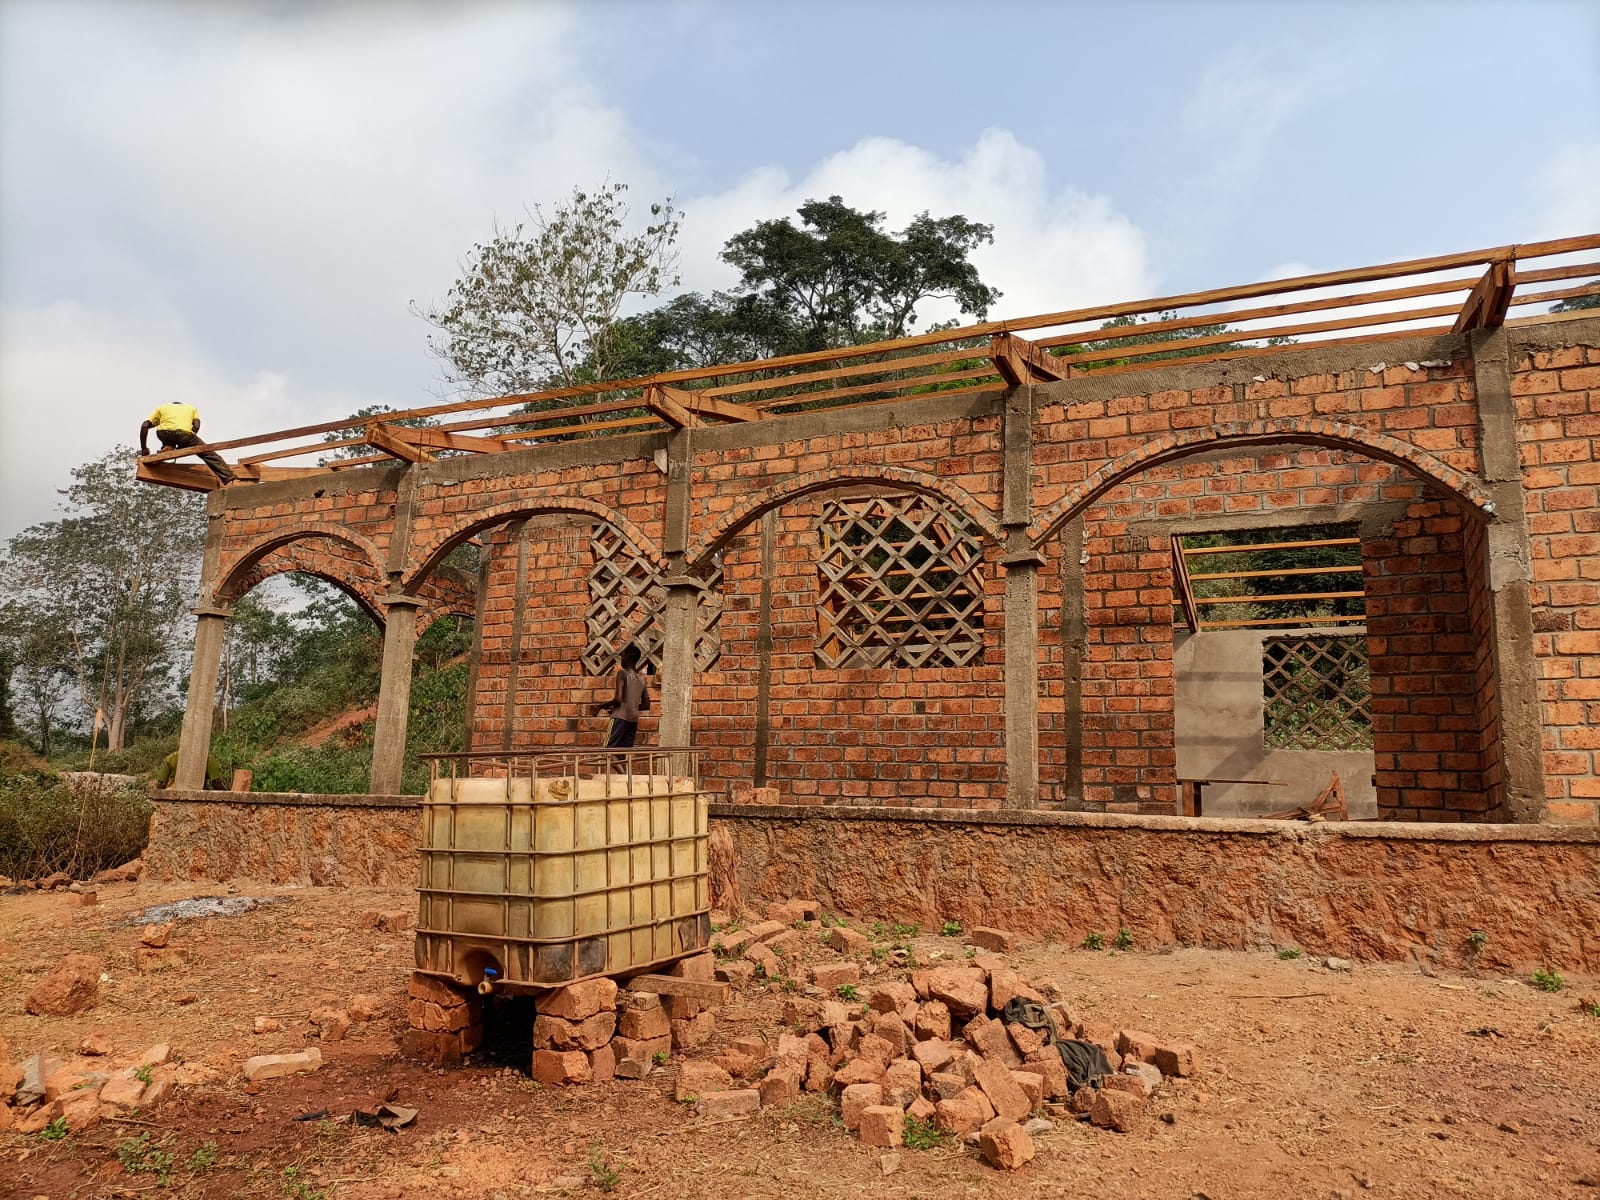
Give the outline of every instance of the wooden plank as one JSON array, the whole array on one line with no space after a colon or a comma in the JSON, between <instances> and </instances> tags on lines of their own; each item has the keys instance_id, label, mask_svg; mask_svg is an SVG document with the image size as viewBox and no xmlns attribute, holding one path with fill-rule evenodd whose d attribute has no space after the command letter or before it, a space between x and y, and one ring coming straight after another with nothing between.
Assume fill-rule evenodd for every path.
<instances>
[{"instance_id":1,"label":"wooden plank","mask_svg":"<svg viewBox=\"0 0 1600 1200\"><path fill-rule=\"evenodd\" d=\"M1417 339L1448 333L1449 327L1440 325L1342 338L1311 341L1268 348L1254 346L1206 355L1173 358L1157 362L1098 367L1091 372L1097 377L1176 366L1190 367L1270 354L1291 354L1297 351L1324 350L1337 347L1357 345L1378 345L1386 341Z\"/></svg>"},{"instance_id":2,"label":"wooden plank","mask_svg":"<svg viewBox=\"0 0 1600 1200\"><path fill-rule=\"evenodd\" d=\"M1191 632L1200 632L1201 622L1184 556L1180 548L1178 539L1174 538L1170 543L1173 574L1183 613Z\"/></svg>"},{"instance_id":3,"label":"wooden plank","mask_svg":"<svg viewBox=\"0 0 1600 1200\"><path fill-rule=\"evenodd\" d=\"M1358 564L1315 567L1301 567L1288 569L1192 574L1191 578L1196 581L1205 580L1255 578L1283 576L1291 574L1304 575L1361 573L1362 565Z\"/></svg>"},{"instance_id":4,"label":"wooden plank","mask_svg":"<svg viewBox=\"0 0 1600 1200\"><path fill-rule=\"evenodd\" d=\"M1282 549L1296 549L1309 547L1354 546L1360 545L1360 539L1355 537L1299 541L1206 547L1185 547L1183 553L1189 555L1253 552Z\"/></svg>"},{"instance_id":5,"label":"wooden plank","mask_svg":"<svg viewBox=\"0 0 1600 1200\"><path fill-rule=\"evenodd\" d=\"M1516 271L1518 286L1534 283L1540 283L1589 276L1600 275L1600 260L1558 267Z\"/></svg>"},{"instance_id":6,"label":"wooden plank","mask_svg":"<svg viewBox=\"0 0 1600 1200\"><path fill-rule=\"evenodd\" d=\"M721 396L776 389L787 386L874 374L910 370L917 367L938 365L983 356L981 351L962 348L920 355L905 355L846 366L838 365L826 370L773 376L700 390L700 395Z\"/></svg>"},{"instance_id":7,"label":"wooden plank","mask_svg":"<svg viewBox=\"0 0 1600 1200\"><path fill-rule=\"evenodd\" d=\"M663 386L652 385L646 388L643 398L645 405L676 429L704 427L704 423L696 414L687 408Z\"/></svg>"},{"instance_id":8,"label":"wooden plank","mask_svg":"<svg viewBox=\"0 0 1600 1200\"><path fill-rule=\"evenodd\" d=\"M999 381L998 373L985 357L979 355L985 366L964 371L928 374L905 380L887 380L861 385L815 392L803 392L759 401L759 407L766 412L783 407L885 392L897 392L895 399L903 399L912 394L908 389L978 379L993 379Z\"/></svg>"},{"instance_id":9,"label":"wooden plank","mask_svg":"<svg viewBox=\"0 0 1600 1200\"><path fill-rule=\"evenodd\" d=\"M711 981L692 980L657 974L646 974L633 977L625 985L630 990L682 997L712 1004L724 1004L728 1002L731 994L730 984Z\"/></svg>"},{"instance_id":10,"label":"wooden plank","mask_svg":"<svg viewBox=\"0 0 1600 1200\"><path fill-rule=\"evenodd\" d=\"M408 463L431 461L432 455L428 450L405 439L396 428L384 422L373 422L366 427L365 441L379 450L392 457Z\"/></svg>"},{"instance_id":11,"label":"wooden plank","mask_svg":"<svg viewBox=\"0 0 1600 1200\"><path fill-rule=\"evenodd\" d=\"M510 448L501 438L472 436L436 428L394 429L396 436L416 446L434 449L447 449L480 453L494 453L503 452Z\"/></svg>"},{"instance_id":12,"label":"wooden plank","mask_svg":"<svg viewBox=\"0 0 1600 1200\"><path fill-rule=\"evenodd\" d=\"M185 490L200 492L211 492L223 486L217 476L206 467L186 464L158 463L142 459L137 463L136 478L141 481L161 484Z\"/></svg>"},{"instance_id":13,"label":"wooden plank","mask_svg":"<svg viewBox=\"0 0 1600 1200\"><path fill-rule=\"evenodd\" d=\"M1250 595L1215 597L1201 597L1195 600L1196 605L1215 605L1235 603L1258 603L1283 601L1339 599L1364 597L1364 590L1348 591L1308 593L1291 593L1264 595Z\"/></svg>"},{"instance_id":14,"label":"wooden plank","mask_svg":"<svg viewBox=\"0 0 1600 1200\"><path fill-rule=\"evenodd\" d=\"M1285 626L1290 628L1309 625L1363 623L1367 620L1366 615L1354 616L1308 616L1278 618L1209 622L1205 625L1208 631L1221 629L1272 626Z\"/></svg>"},{"instance_id":15,"label":"wooden plank","mask_svg":"<svg viewBox=\"0 0 1600 1200\"><path fill-rule=\"evenodd\" d=\"M1458 333L1479 329L1499 328L1503 324L1515 287L1515 274L1510 262L1502 260L1490 264L1462 306L1451 332Z\"/></svg>"},{"instance_id":16,"label":"wooden plank","mask_svg":"<svg viewBox=\"0 0 1600 1200\"><path fill-rule=\"evenodd\" d=\"M679 405L683 410L696 415L710 415L733 421L748 421L761 419L763 415L759 409L694 392L662 385L646 391L657 390Z\"/></svg>"},{"instance_id":17,"label":"wooden plank","mask_svg":"<svg viewBox=\"0 0 1600 1200\"><path fill-rule=\"evenodd\" d=\"M1066 379L1071 372L1067 362L1052 355L1034 343L1011 334L998 334L991 338L988 354L996 369L1010 387L1039 381L1051 382Z\"/></svg>"},{"instance_id":18,"label":"wooden plank","mask_svg":"<svg viewBox=\"0 0 1600 1200\"><path fill-rule=\"evenodd\" d=\"M267 482L299 478L308 476L324 474L328 468L322 467L285 467L267 466L245 463L239 463L234 468L235 474L240 479L253 482Z\"/></svg>"}]
</instances>

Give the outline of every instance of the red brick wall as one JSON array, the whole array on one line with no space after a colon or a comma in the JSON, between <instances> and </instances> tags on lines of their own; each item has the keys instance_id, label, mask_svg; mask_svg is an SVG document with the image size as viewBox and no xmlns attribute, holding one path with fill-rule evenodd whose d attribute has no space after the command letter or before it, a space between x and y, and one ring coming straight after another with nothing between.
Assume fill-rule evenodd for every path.
<instances>
[{"instance_id":1,"label":"red brick wall","mask_svg":"<svg viewBox=\"0 0 1600 1200\"><path fill-rule=\"evenodd\" d=\"M1535 642L1533 649L1539 676L1544 722L1543 765L1549 816L1555 820L1588 823L1600 820L1600 453L1600 347L1567 346L1529 351L1513 361L1512 385L1531 545Z\"/></svg>"}]
</instances>

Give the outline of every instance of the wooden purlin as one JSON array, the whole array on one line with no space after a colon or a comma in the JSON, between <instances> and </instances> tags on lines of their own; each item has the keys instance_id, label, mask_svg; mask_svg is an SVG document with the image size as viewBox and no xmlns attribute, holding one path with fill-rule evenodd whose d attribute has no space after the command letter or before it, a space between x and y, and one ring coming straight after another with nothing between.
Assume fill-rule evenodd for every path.
<instances>
[{"instance_id":1,"label":"wooden purlin","mask_svg":"<svg viewBox=\"0 0 1600 1200\"><path fill-rule=\"evenodd\" d=\"M1123 303L989 322L863 345L661 373L653 376L477 400L449 402L386 414L381 423L454 414L469 416L444 427L448 431L497 428L487 445L463 443L430 447L492 453L538 438L658 427L663 416L622 415L646 406L634 398L563 408L560 403L660 388L679 419L750 420L760 414L828 404L859 406L889 402L934 391L953 395L952 382L1004 385L1007 376L986 365L981 371L961 367L987 358L975 341L1056 327L1060 333L1016 342L1000 369L1029 382L1036 368L1095 374L1219 363L1264 352L1260 344L1226 348L1228 343L1257 343L1271 336L1310 338L1303 346L1323 348L1447 332L1451 325L1431 323L1435 317L1453 321L1457 330L1581 318L1582 311L1505 320L1510 308L1600 293L1597 281L1547 292L1516 292L1517 285L1592 277L1600 262L1519 269L1519 261L1600 250L1600 234L1494 248ZM273 446L244 460L256 464L366 443L365 422L348 418L195 447L159 451L145 460L154 465L204 450ZM1467 292L1464 304L1382 311L1157 342L1131 340L1213 324L1260 320L1330 309L1386 306L1404 298ZM1404 287L1295 299L1297 293L1383 280L1401 280ZM384 455L409 461L422 443L408 434L396 434ZM1480 268L1482 276L1405 281L1405 277L1437 276L1466 267ZM1224 307L1239 301L1277 296L1291 301L1250 308ZM1091 342L1096 350L1072 352L1070 365L1047 351L1054 346L1086 347ZM580 412L617 413L619 419L571 425ZM1157 317L1111 329L1083 327L1121 317ZM338 470L382 460L364 456L315 469ZM193 477L156 474L147 480L186 487ZM873 380L856 387L826 387L828 382L851 377ZM751 395L753 403L716 405L719 396ZM345 435L332 444L302 440L328 433ZM1346 328L1356 336L1321 337ZM1418 327L1395 331L1398 322L1414 322ZM513 435L499 433L506 426L524 427ZM806 392L811 383L823 383L823 392ZM391 452L407 442L412 451Z\"/></svg>"}]
</instances>

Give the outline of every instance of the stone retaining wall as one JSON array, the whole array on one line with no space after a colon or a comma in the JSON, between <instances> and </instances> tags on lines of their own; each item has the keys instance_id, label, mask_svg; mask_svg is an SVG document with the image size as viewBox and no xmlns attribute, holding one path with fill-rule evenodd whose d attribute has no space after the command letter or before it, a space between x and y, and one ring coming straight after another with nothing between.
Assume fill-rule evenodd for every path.
<instances>
[{"instance_id":1,"label":"stone retaining wall","mask_svg":"<svg viewBox=\"0 0 1600 1200\"><path fill-rule=\"evenodd\" d=\"M402 796L340 796L171 790L154 794L149 843L144 855L146 877L169 880L251 880L277 884L415 887L418 867L419 797Z\"/></svg>"},{"instance_id":2,"label":"stone retaining wall","mask_svg":"<svg viewBox=\"0 0 1600 1200\"><path fill-rule=\"evenodd\" d=\"M918 923L925 931L951 919L1077 944L1093 930L1110 937L1125 926L1142 949L1185 944L1232 949L1297 946L1305 951L1368 960L1417 958L1449 966L1470 966L1472 931L1488 935L1477 965L1521 974L1538 965L1600 973L1600 829L1362 822L1318 824L1071 813L977 813L714 805L712 812L732 833L742 900L748 906L799 896L818 899L825 911Z\"/></svg>"}]
</instances>

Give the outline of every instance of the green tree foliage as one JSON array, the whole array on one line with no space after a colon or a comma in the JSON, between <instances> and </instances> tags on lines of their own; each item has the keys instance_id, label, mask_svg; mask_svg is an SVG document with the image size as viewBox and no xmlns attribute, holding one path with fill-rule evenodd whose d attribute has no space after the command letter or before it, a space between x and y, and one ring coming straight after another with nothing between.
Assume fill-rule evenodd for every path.
<instances>
[{"instance_id":1,"label":"green tree foliage","mask_svg":"<svg viewBox=\"0 0 1600 1200\"><path fill-rule=\"evenodd\" d=\"M508 394L616 378L613 327L628 298L654 296L677 285L675 247L680 218L669 199L651 205L643 232L631 232L625 184L607 184L592 191L574 190L570 199L546 210L534 205L527 223L496 231L490 240L473 246L443 305L418 312L441 332L429 342L432 352L444 362L451 382L487 395Z\"/></svg>"},{"instance_id":2,"label":"green tree foliage","mask_svg":"<svg viewBox=\"0 0 1600 1200\"><path fill-rule=\"evenodd\" d=\"M66 517L26 529L8 542L0 566L5 599L0 604L0 632L14 655L37 714L54 712L64 680L74 684L79 717L88 723L97 711L104 713L108 749L122 749L137 711L169 700L188 637L187 608L194 594L203 540L204 514L197 497L174 489L154 488L135 482L133 450L123 447L73 470L73 485L64 490Z\"/></svg>"},{"instance_id":3,"label":"green tree foliage","mask_svg":"<svg viewBox=\"0 0 1600 1200\"><path fill-rule=\"evenodd\" d=\"M1551 312L1558 313L1580 311L1600 308L1600 293L1586 296L1573 297L1559 301L1552 305ZM1590 280L1590 284L1600 283L1600 280Z\"/></svg>"}]
</instances>

